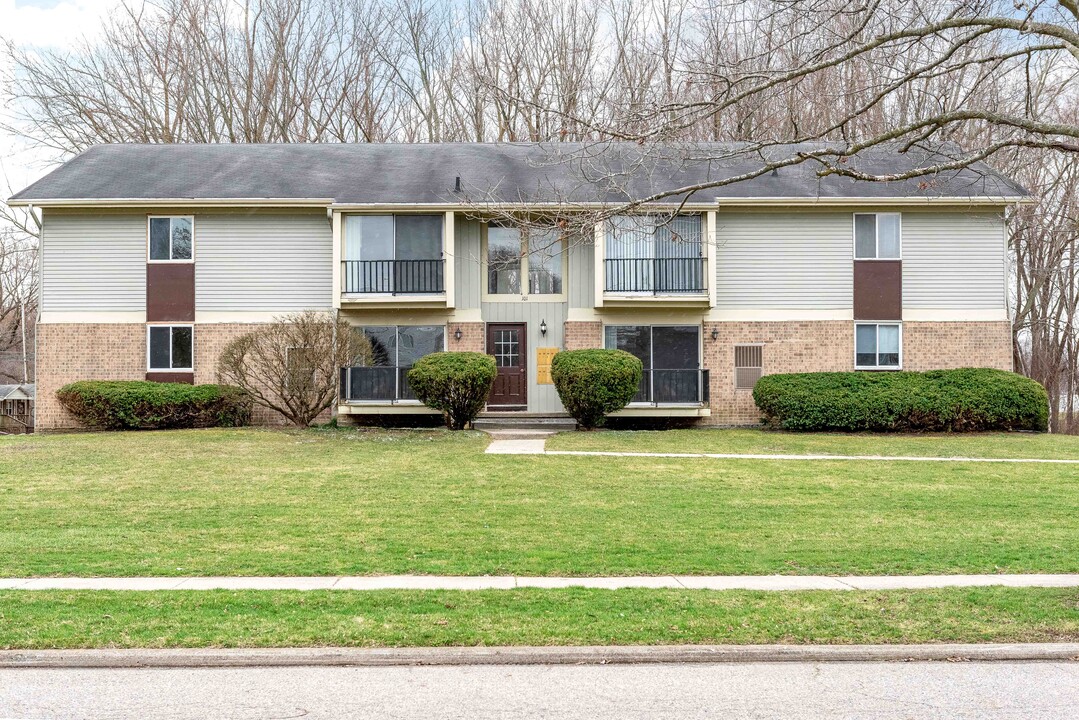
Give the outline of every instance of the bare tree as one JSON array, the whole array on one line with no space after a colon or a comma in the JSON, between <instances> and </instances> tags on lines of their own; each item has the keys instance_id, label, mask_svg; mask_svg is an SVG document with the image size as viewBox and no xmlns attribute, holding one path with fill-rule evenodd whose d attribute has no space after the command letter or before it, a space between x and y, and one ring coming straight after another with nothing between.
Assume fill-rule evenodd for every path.
<instances>
[{"instance_id":1,"label":"bare tree","mask_svg":"<svg viewBox=\"0 0 1079 720\"><path fill-rule=\"evenodd\" d=\"M337 397L339 368L350 366L371 349L354 331L342 317L310 311L279 318L231 341L224 349L218 361L217 373L219 382L239 387L250 395L255 403L276 412L298 427L306 427L321 413L333 405Z\"/></svg>"}]
</instances>

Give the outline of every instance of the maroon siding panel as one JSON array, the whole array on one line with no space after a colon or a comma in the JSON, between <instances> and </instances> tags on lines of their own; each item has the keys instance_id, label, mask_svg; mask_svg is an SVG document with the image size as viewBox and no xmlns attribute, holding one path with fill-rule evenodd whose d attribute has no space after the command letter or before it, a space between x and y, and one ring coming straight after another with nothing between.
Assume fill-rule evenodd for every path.
<instances>
[{"instance_id":1,"label":"maroon siding panel","mask_svg":"<svg viewBox=\"0 0 1079 720\"><path fill-rule=\"evenodd\" d=\"M902 320L902 263L898 260L854 261L853 310L855 320Z\"/></svg>"},{"instance_id":2,"label":"maroon siding panel","mask_svg":"<svg viewBox=\"0 0 1079 720\"><path fill-rule=\"evenodd\" d=\"M195 263L147 263L147 322L193 322L195 318Z\"/></svg>"},{"instance_id":3,"label":"maroon siding panel","mask_svg":"<svg viewBox=\"0 0 1079 720\"><path fill-rule=\"evenodd\" d=\"M193 384L193 372L177 372L155 371L150 371L146 373L146 380L156 382L169 382Z\"/></svg>"}]
</instances>

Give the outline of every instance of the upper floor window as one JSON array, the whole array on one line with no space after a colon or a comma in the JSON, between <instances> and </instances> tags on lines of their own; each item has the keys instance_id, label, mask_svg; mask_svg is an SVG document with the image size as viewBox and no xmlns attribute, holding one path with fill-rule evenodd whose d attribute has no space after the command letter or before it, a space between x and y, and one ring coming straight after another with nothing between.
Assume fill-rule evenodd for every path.
<instances>
[{"instance_id":1,"label":"upper floor window","mask_svg":"<svg viewBox=\"0 0 1079 720\"><path fill-rule=\"evenodd\" d=\"M901 255L901 215L897 213L856 213L854 217L855 259L899 259Z\"/></svg>"},{"instance_id":2,"label":"upper floor window","mask_svg":"<svg viewBox=\"0 0 1079 720\"><path fill-rule=\"evenodd\" d=\"M858 323L855 327L856 359L856 369L899 369L901 362L901 326L897 323Z\"/></svg>"},{"instance_id":3,"label":"upper floor window","mask_svg":"<svg viewBox=\"0 0 1079 720\"><path fill-rule=\"evenodd\" d=\"M189 325L150 325L148 329L148 369L154 371L193 371L193 327Z\"/></svg>"},{"instance_id":4,"label":"upper floor window","mask_svg":"<svg viewBox=\"0 0 1079 720\"><path fill-rule=\"evenodd\" d=\"M349 215L344 217L344 235L343 292L351 293L419 294L444 292L443 248L443 215Z\"/></svg>"},{"instance_id":5,"label":"upper floor window","mask_svg":"<svg viewBox=\"0 0 1079 720\"><path fill-rule=\"evenodd\" d=\"M487 277L487 293L491 295L559 295L563 294L564 258L564 244L559 231L554 228L523 228L491 225L487 229L486 255Z\"/></svg>"},{"instance_id":6,"label":"upper floor window","mask_svg":"<svg viewBox=\"0 0 1079 720\"><path fill-rule=\"evenodd\" d=\"M625 215L612 218L607 227L605 246L605 291L631 293L705 293L704 274L705 266L701 215Z\"/></svg>"},{"instance_id":7,"label":"upper floor window","mask_svg":"<svg viewBox=\"0 0 1079 720\"><path fill-rule=\"evenodd\" d=\"M149 236L148 259L152 261L191 261L193 257L193 217L149 217Z\"/></svg>"}]
</instances>

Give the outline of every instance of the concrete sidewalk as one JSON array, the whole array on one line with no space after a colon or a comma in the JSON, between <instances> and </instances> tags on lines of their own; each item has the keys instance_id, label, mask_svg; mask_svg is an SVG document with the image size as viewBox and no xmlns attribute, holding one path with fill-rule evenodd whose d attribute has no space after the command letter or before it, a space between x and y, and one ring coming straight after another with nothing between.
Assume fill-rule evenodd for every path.
<instances>
[{"instance_id":1,"label":"concrete sidewalk","mask_svg":"<svg viewBox=\"0 0 1079 720\"><path fill-rule=\"evenodd\" d=\"M543 665L582 665L688 663L900 662L916 660L998 662L1079 660L1079 643L941 644L911 645L735 645L571 646L364 648L333 647L319 648L224 648L25 650L0 650L0 668L163 668L348 666L365 667L398 666Z\"/></svg>"},{"instance_id":2,"label":"concrete sidewalk","mask_svg":"<svg viewBox=\"0 0 1079 720\"><path fill-rule=\"evenodd\" d=\"M400 575L396 576L261 577L165 577L91 578L69 577L0 579L0 590L103 590L126 591L202 590L493 590L524 588L543 588L550 589L579 587L614 590L628 588L780 591L815 590L892 590L958 587L1068 588L1079 587L1079 574L1022 574L1014 575L840 576L684 576L586 577L461 576Z\"/></svg>"}]
</instances>

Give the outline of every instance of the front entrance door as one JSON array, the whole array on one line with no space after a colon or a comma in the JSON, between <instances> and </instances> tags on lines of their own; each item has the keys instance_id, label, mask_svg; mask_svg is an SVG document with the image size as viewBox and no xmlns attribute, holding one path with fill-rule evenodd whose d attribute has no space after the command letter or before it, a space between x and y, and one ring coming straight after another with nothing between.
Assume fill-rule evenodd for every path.
<instances>
[{"instance_id":1,"label":"front entrance door","mask_svg":"<svg viewBox=\"0 0 1079 720\"><path fill-rule=\"evenodd\" d=\"M497 367L497 375L488 399L488 404L491 410L522 410L527 408L527 368L526 323L488 323L487 328L487 352L495 358Z\"/></svg>"}]
</instances>

